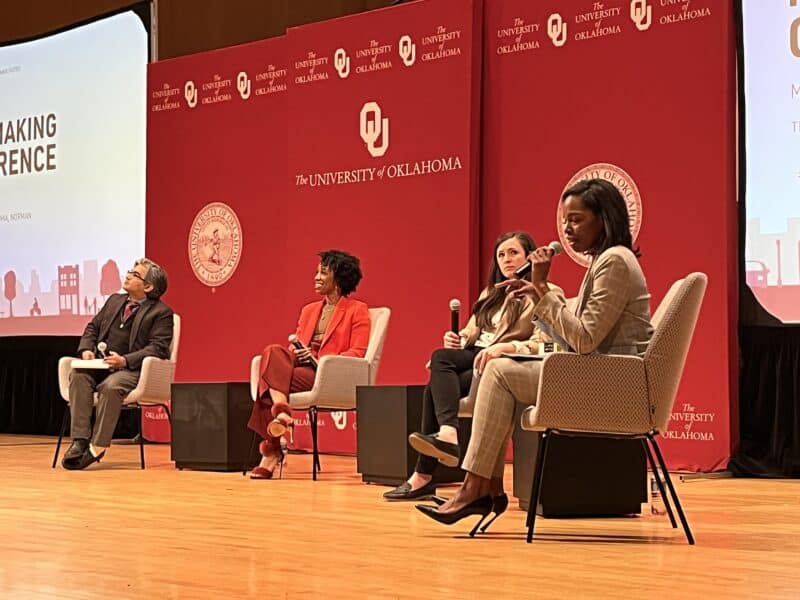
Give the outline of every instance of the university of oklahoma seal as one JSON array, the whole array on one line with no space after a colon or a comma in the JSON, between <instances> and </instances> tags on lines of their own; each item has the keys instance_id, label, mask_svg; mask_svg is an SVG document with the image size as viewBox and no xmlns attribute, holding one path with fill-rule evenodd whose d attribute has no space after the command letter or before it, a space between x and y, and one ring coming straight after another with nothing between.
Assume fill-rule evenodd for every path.
<instances>
[{"instance_id":1,"label":"university of oklahoma seal","mask_svg":"<svg viewBox=\"0 0 800 600\"><path fill-rule=\"evenodd\" d=\"M640 193L636 184L630 175L620 167L609 163L595 163L582 168L569 180L562 193L578 182L589 179L603 179L615 185L622 195L626 203L629 215L631 233L634 243L637 239L642 223L642 205ZM565 251L574 261L587 268L590 260L585 255L574 252L566 240L563 229L563 218L562 209L563 205L559 200L557 212L557 228L560 240Z\"/></svg>"},{"instance_id":2,"label":"university of oklahoma seal","mask_svg":"<svg viewBox=\"0 0 800 600\"><path fill-rule=\"evenodd\" d=\"M197 278L204 284L211 287L219 286L226 282L234 273L240 261L242 246L242 235L240 221L232 208L222 202L215 202L202 207L195 217L189 232L188 249L189 258L192 269Z\"/></svg>"}]
</instances>

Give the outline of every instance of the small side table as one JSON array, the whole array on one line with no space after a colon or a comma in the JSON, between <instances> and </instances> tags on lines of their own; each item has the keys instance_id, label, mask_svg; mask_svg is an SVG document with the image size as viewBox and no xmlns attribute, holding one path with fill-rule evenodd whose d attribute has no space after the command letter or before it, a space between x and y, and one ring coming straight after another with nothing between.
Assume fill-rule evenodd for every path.
<instances>
[{"instance_id":1,"label":"small side table","mask_svg":"<svg viewBox=\"0 0 800 600\"><path fill-rule=\"evenodd\" d=\"M542 482L542 489L537 514L547 517L588 516L614 516L641 513L641 504L647 500L646 456L640 440L621 440L593 437L568 437L553 435L550 440ZM528 406L517 404L513 437L514 464L513 475L513 493L522 509L528 510L534 467L541 437L540 433L521 430L521 413Z\"/></svg>"},{"instance_id":2,"label":"small side table","mask_svg":"<svg viewBox=\"0 0 800 600\"><path fill-rule=\"evenodd\" d=\"M228 382L224 383L177 383L172 385L172 430L171 457L179 470L184 468L213 471L244 471L258 464L260 458L256 447L249 457L252 433L246 426L253 406L248 382Z\"/></svg>"},{"instance_id":3,"label":"small side table","mask_svg":"<svg viewBox=\"0 0 800 600\"><path fill-rule=\"evenodd\" d=\"M416 464L417 454L408 444L408 435L420 430L424 385L389 385L385 386L357 386L357 468L364 482L392 485L399 485L411 475ZM465 473L459 468L450 468L440 464L434 473L434 480L438 483L449 483L462 481ZM459 419L459 441L463 457L467 447L471 430L471 419Z\"/></svg>"}]
</instances>

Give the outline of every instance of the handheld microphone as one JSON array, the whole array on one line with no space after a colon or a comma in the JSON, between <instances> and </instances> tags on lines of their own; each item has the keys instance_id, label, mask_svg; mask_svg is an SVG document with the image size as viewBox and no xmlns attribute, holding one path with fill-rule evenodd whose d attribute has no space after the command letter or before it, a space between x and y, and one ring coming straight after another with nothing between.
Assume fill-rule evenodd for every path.
<instances>
[{"instance_id":1,"label":"handheld microphone","mask_svg":"<svg viewBox=\"0 0 800 600\"><path fill-rule=\"evenodd\" d=\"M520 279L526 276L531 272L532 268L532 264L530 261L526 261L522 266L517 269L514 273L515 276ZM559 254L563 252L563 248L561 244L556 241L551 241L546 248L546 249L551 251L551 257Z\"/></svg>"},{"instance_id":2,"label":"handheld microphone","mask_svg":"<svg viewBox=\"0 0 800 600\"><path fill-rule=\"evenodd\" d=\"M307 350L309 349L305 346L303 344L295 334L288 335L288 341L296 348L301 350L305 349ZM317 360L310 354L308 361L315 370L317 367Z\"/></svg>"},{"instance_id":3,"label":"handheld microphone","mask_svg":"<svg viewBox=\"0 0 800 600\"><path fill-rule=\"evenodd\" d=\"M460 308L461 304L459 300L454 298L450 300L449 305L451 313L451 323L450 330L454 333L458 334L459 330L460 312Z\"/></svg>"},{"instance_id":4,"label":"handheld microphone","mask_svg":"<svg viewBox=\"0 0 800 600\"><path fill-rule=\"evenodd\" d=\"M105 353L107 349L107 345L106 342L102 341L97 344L97 348L100 358L106 358L106 357Z\"/></svg>"}]
</instances>

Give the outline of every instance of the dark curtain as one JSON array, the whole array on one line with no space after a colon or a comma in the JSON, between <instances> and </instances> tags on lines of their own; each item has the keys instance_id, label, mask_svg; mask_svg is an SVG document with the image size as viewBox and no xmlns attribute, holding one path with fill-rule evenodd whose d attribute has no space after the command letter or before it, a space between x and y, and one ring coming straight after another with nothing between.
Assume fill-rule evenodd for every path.
<instances>
[{"instance_id":1,"label":"dark curtain","mask_svg":"<svg viewBox=\"0 0 800 600\"><path fill-rule=\"evenodd\" d=\"M54 435L59 433L67 405L59 394L57 366L59 358L66 355L75 356L80 337L68 336L38 336L34 337L0 337L0 433ZM136 411L123 411L115 434L116 438L132 438L138 430Z\"/></svg>"},{"instance_id":2,"label":"dark curtain","mask_svg":"<svg viewBox=\"0 0 800 600\"><path fill-rule=\"evenodd\" d=\"M769 326L742 327L740 336L741 356L740 403L740 445L729 464L729 468L736 476L782 477L800 477L800 326L783 325Z\"/></svg>"}]
</instances>

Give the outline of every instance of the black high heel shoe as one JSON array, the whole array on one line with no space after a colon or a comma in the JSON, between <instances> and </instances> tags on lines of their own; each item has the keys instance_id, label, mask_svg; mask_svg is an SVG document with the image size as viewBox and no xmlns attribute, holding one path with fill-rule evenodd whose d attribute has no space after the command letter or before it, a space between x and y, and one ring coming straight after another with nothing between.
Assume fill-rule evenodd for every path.
<instances>
[{"instance_id":1,"label":"black high heel shoe","mask_svg":"<svg viewBox=\"0 0 800 600\"><path fill-rule=\"evenodd\" d=\"M474 537L476 532L493 508L493 498L488 495L477 498L457 511L450 513L440 513L437 507L433 507L428 505L417 504L416 507L421 513L442 524L451 525L470 515L480 515L481 518L469 533L470 537Z\"/></svg>"},{"instance_id":2,"label":"black high heel shoe","mask_svg":"<svg viewBox=\"0 0 800 600\"><path fill-rule=\"evenodd\" d=\"M490 520L480 528L481 533L485 532L492 523L502 514L507 510L509 501L508 496L504 493L492 497L492 513L494 513ZM449 499L439 496L434 496L430 498L437 506L441 506Z\"/></svg>"},{"instance_id":3,"label":"black high heel shoe","mask_svg":"<svg viewBox=\"0 0 800 600\"><path fill-rule=\"evenodd\" d=\"M494 513L491 519L481 527L480 531L484 533L493 522L502 514L507 510L509 502L508 497L505 493L493 497L492 512Z\"/></svg>"}]
</instances>

